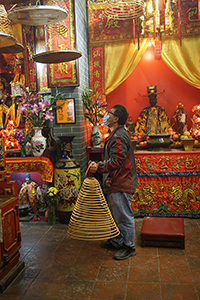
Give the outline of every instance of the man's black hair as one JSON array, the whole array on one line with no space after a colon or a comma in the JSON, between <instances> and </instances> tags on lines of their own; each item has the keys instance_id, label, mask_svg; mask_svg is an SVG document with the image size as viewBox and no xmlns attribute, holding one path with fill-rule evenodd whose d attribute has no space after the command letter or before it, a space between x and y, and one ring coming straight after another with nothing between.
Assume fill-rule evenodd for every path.
<instances>
[{"instance_id":1,"label":"man's black hair","mask_svg":"<svg viewBox=\"0 0 200 300\"><path fill-rule=\"evenodd\" d=\"M118 104L113 107L115 110L114 115L118 117L119 118L118 120L118 124L120 125L124 125L126 122L128 117L128 113L125 107L121 105Z\"/></svg>"}]
</instances>

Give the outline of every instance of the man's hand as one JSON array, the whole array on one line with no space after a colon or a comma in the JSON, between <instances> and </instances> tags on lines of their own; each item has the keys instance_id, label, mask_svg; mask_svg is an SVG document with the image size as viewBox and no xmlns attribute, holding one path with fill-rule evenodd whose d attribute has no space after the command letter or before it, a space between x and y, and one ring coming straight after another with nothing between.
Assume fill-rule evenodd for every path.
<instances>
[{"instance_id":1,"label":"man's hand","mask_svg":"<svg viewBox=\"0 0 200 300\"><path fill-rule=\"evenodd\" d=\"M88 170L92 173L95 173L96 172L98 168L98 164L96 162L92 161L90 165L90 169Z\"/></svg>"},{"instance_id":2,"label":"man's hand","mask_svg":"<svg viewBox=\"0 0 200 300\"><path fill-rule=\"evenodd\" d=\"M108 177L105 183L105 186L109 188L111 187L112 181L110 177Z\"/></svg>"}]
</instances>

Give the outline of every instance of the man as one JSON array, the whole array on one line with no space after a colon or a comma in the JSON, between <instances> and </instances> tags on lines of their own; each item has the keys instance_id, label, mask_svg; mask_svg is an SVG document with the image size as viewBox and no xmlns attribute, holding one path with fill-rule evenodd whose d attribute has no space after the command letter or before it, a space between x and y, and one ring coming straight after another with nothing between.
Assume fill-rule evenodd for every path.
<instances>
[{"instance_id":1,"label":"man","mask_svg":"<svg viewBox=\"0 0 200 300\"><path fill-rule=\"evenodd\" d=\"M93 174L97 171L103 173L103 186L104 190L107 195L108 204L114 219L121 233L116 237L101 243L102 248L115 249L119 249L114 256L114 259L121 260L126 259L136 254L135 246L134 242L135 230L134 216L131 207L131 200L132 196L135 192L137 179L136 167L134 155L130 138L124 127L124 125L128 117L128 114L125 108L121 105L115 105L104 117L104 124L109 127L110 134L105 141L104 152L104 161L98 163L92 162L90 170Z\"/></svg>"},{"instance_id":2,"label":"man","mask_svg":"<svg viewBox=\"0 0 200 300\"><path fill-rule=\"evenodd\" d=\"M147 89L148 96L149 98L149 102L151 106L144 108L141 112L137 120L135 128L135 132L137 132L141 135L163 134L167 134L170 128L172 129L171 126L169 119L163 107L156 105L157 103L157 95L158 95L156 86L148 86Z\"/></svg>"}]
</instances>

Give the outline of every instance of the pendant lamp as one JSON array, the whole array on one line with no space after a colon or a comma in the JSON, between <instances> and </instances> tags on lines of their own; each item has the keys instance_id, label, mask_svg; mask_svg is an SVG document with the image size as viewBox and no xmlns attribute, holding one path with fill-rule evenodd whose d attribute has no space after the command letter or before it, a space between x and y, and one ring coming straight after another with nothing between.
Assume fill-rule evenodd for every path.
<instances>
[{"instance_id":1,"label":"pendant lamp","mask_svg":"<svg viewBox=\"0 0 200 300\"><path fill-rule=\"evenodd\" d=\"M12 30L11 23L8 19L6 10L5 9L4 5L0 5L0 48L2 47L6 47L14 45L17 41L13 34Z\"/></svg>"},{"instance_id":2,"label":"pendant lamp","mask_svg":"<svg viewBox=\"0 0 200 300\"><path fill-rule=\"evenodd\" d=\"M11 9L8 13L8 19L14 23L17 23L30 26L38 26L52 24L60 21L65 19L68 15L67 10L64 9L58 6L44 5L37 5L33 6L26 6L14 9Z\"/></svg>"}]
</instances>

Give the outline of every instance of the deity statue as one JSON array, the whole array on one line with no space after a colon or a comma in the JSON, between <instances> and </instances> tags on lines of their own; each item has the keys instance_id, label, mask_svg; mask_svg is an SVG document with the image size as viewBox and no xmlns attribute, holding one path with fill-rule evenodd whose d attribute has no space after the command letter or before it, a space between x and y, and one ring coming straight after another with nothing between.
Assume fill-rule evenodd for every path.
<instances>
[{"instance_id":1,"label":"deity statue","mask_svg":"<svg viewBox=\"0 0 200 300\"><path fill-rule=\"evenodd\" d=\"M135 123L133 121L131 116L129 117L128 118L128 122L127 120L126 127L129 134L130 134L134 133L135 129Z\"/></svg>"},{"instance_id":2,"label":"deity statue","mask_svg":"<svg viewBox=\"0 0 200 300\"><path fill-rule=\"evenodd\" d=\"M33 213L35 213L37 216L38 208L38 201L37 197L38 187L39 187L37 183L31 180L31 176L28 172L25 177L25 181L22 185L21 189L20 189L18 197L19 203L19 207L25 205L29 206Z\"/></svg>"},{"instance_id":3,"label":"deity statue","mask_svg":"<svg viewBox=\"0 0 200 300\"><path fill-rule=\"evenodd\" d=\"M182 102L178 102L177 104L177 108L173 117L175 120L177 124L177 133L181 135L183 133L183 129L184 127L187 123L187 113L185 109L184 108L184 104L183 106Z\"/></svg>"},{"instance_id":4,"label":"deity statue","mask_svg":"<svg viewBox=\"0 0 200 300\"><path fill-rule=\"evenodd\" d=\"M9 111L9 109L12 104L12 98L8 95L5 100L5 102L2 98L2 101L0 105L0 129L4 129L6 126L7 118Z\"/></svg>"},{"instance_id":5,"label":"deity statue","mask_svg":"<svg viewBox=\"0 0 200 300\"><path fill-rule=\"evenodd\" d=\"M19 110L19 106L23 103L22 102L18 100L22 97L20 96L16 96L13 100L13 102L9 109L7 116L6 124L8 121L9 120L13 120L15 123L16 127L25 127L25 119L24 115L20 114Z\"/></svg>"},{"instance_id":6,"label":"deity statue","mask_svg":"<svg viewBox=\"0 0 200 300\"><path fill-rule=\"evenodd\" d=\"M163 107L156 105L157 103L157 95L163 93L164 91L160 93L157 93L157 86L147 86L147 91L149 99L150 106L143 109L140 114L138 118L136 123L135 132L136 132L141 135L162 134L167 134L170 128L172 130L171 124L169 119Z\"/></svg>"}]
</instances>

